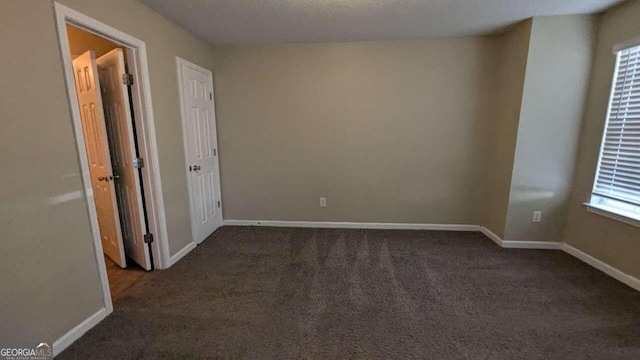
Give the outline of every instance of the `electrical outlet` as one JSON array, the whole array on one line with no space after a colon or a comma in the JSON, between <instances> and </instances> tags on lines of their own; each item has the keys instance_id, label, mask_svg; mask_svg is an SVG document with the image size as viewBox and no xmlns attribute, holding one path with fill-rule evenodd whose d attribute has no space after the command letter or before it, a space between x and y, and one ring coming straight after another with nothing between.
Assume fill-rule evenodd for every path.
<instances>
[{"instance_id":1,"label":"electrical outlet","mask_svg":"<svg viewBox=\"0 0 640 360\"><path fill-rule=\"evenodd\" d=\"M536 223L542 222L541 221L542 211L534 211L533 214L533 222Z\"/></svg>"},{"instance_id":2,"label":"electrical outlet","mask_svg":"<svg viewBox=\"0 0 640 360\"><path fill-rule=\"evenodd\" d=\"M320 198L320 207L326 207L326 198Z\"/></svg>"}]
</instances>

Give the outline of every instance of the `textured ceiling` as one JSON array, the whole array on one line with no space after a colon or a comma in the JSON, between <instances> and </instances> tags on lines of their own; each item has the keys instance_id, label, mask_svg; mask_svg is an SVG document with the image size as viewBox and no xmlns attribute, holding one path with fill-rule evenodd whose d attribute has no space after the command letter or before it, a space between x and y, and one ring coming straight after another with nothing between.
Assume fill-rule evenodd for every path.
<instances>
[{"instance_id":1,"label":"textured ceiling","mask_svg":"<svg viewBox=\"0 0 640 360\"><path fill-rule=\"evenodd\" d=\"M521 20L534 16L545 15L582 14L598 12L625 0L140 0L193 33L215 44L261 43L268 42L311 42L377 40L428 37L446 37L490 34Z\"/></svg>"}]
</instances>

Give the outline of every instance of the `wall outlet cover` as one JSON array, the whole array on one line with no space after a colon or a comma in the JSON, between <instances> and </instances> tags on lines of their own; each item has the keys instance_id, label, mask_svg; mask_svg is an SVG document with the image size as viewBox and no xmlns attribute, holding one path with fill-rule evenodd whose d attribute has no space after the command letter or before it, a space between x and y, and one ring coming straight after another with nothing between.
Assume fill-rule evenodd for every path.
<instances>
[{"instance_id":1,"label":"wall outlet cover","mask_svg":"<svg viewBox=\"0 0 640 360\"><path fill-rule=\"evenodd\" d=\"M537 223L541 222L542 211L534 211L533 214L533 222Z\"/></svg>"}]
</instances>

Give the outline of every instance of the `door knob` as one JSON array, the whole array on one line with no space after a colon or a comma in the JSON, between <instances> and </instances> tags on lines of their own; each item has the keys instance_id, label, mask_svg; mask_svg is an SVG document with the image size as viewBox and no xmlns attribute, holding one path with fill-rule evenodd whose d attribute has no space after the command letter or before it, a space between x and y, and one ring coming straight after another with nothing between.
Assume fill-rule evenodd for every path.
<instances>
[{"instance_id":1,"label":"door knob","mask_svg":"<svg viewBox=\"0 0 640 360\"><path fill-rule=\"evenodd\" d=\"M201 166L197 165L194 165L193 168L194 171L197 171L201 169Z\"/></svg>"},{"instance_id":2,"label":"door knob","mask_svg":"<svg viewBox=\"0 0 640 360\"><path fill-rule=\"evenodd\" d=\"M110 177L111 180L116 180L120 179L120 176L115 174L111 176Z\"/></svg>"}]
</instances>

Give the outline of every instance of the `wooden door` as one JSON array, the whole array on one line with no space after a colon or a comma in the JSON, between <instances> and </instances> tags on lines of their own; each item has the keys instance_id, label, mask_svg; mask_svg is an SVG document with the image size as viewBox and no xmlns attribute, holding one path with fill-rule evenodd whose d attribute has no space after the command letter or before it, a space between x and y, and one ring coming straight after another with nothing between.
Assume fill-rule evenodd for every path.
<instances>
[{"instance_id":1,"label":"wooden door","mask_svg":"<svg viewBox=\"0 0 640 360\"><path fill-rule=\"evenodd\" d=\"M119 214L114 183L111 179L113 173L109 150L99 82L95 55L93 51L88 51L74 60L73 64L85 143L89 163L93 194L97 212L101 239L104 253L121 267L126 267L125 253L119 219Z\"/></svg>"},{"instance_id":2,"label":"wooden door","mask_svg":"<svg viewBox=\"0 0 640 360\"><path fill-rule=\"evenodd\" d=\"M135 165L137 155L128 87L123 81L123 77L126 73L123 50L117 48L97 59L97 64L99 75L106 126L109 142L114 181L117 198L123 240L127 256L146 270L151 270L151 264L148 244L143 240L147 231L145 221L139 170Z\"/></svg>"}]
</instances>

